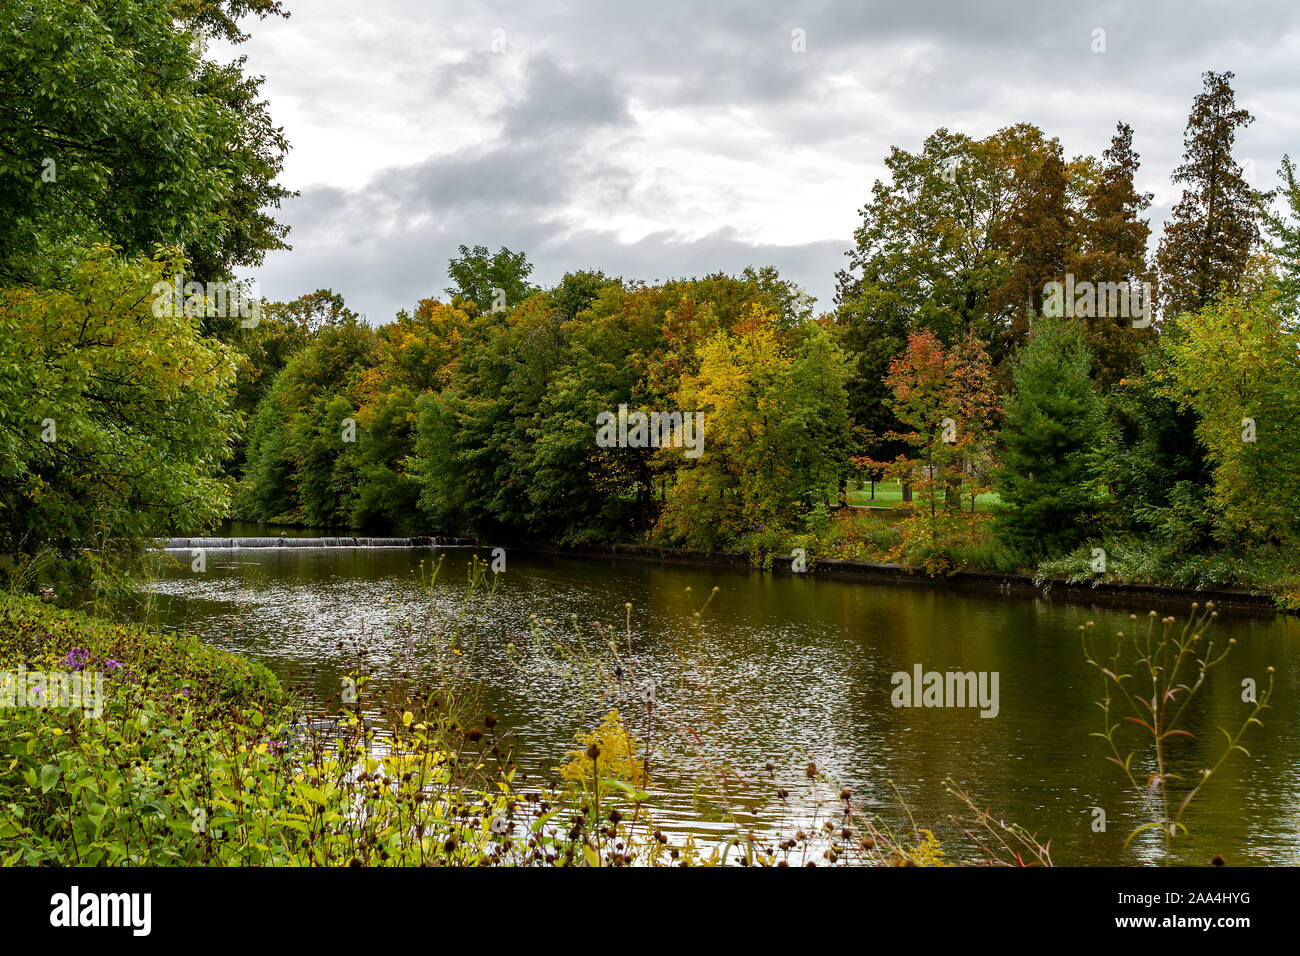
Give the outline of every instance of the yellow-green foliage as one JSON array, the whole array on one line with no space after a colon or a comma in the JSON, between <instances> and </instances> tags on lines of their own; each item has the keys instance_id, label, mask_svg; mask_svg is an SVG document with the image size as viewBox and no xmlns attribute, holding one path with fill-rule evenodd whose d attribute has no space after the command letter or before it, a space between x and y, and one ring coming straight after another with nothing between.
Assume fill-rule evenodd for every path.
<instances>
[{"instance_id":1,"label":"yellow-green foliage","mask_svg":"<svg viewBox=\"0 0 1300 956\"><path fill-rule=\"evenodd\" d=\"M645 763L637 756L635 738L628 730L622 717L617 709L612 709L594 731L576 735L582 748L568 753L568 759L560 768L560 776L565 782L579 786L590 785L597 767L602 780L615 779L636 787L646 787ZM594 761L590 755L593 744L599 751Z\"/></svg>"},{"instance_id":2,"label":"yellow-green foliage","mask_svg":"<svg viewBox=\"0 0 1300 956\"><path fill-rule=\"evenodd\" d=\"M915 835L918 839L916 843L909 847L900 847L900 853L904 863L919 866L945 867L952 865L944 859L945 854L941 843L929 829L919 829Z\"/></svg>"}]
</instances>

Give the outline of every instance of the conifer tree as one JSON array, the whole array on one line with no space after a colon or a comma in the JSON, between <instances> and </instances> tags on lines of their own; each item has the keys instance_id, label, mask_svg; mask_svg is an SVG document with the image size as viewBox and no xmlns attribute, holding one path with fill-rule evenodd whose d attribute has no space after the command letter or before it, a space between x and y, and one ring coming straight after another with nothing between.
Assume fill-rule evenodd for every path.
<instances>
[{"instance_id":1,"label":"conifer tree","mask_svg":"<svg viewBox=\"0 0 1300 956\"><path fill-rule=\"evenodd\" d=\"M1284 314L1294 318L1300 311L1300 184L1297 180L1296 167L1289 156L1284 156L1279 174L1284 182L1275 195L1279 194L1287 206L1288 215L1284 216L1269 212L1265 214L1268 231L1272 239L1271 250L1277 259L1280 272L1278 306Z\"/></svg>"},{"instance_id":2,"label":"conifer tree","mask_svg":"<svg viewBox=\"0 0 1300 956\"><path fill-rule=\"evenodd\" d=\"M1149 220L1141 217L1149 207L1153 194L1138 192L1135 181L1140 160L1132 145L1132 129L1123 122L1118 123L1110 147L1102 154L1103 163L1098 180L1088 196L1077 225L1078 241L1066 270L1075 276L1076 283L1127 283L1130 289L1141 288L1141 283L1152 281L1146 254L1150 229ZM1134 325L1134 317L1096 316L1088 324L1088 345L1094 356L1094 377L1107 388L1140 370L1140 356L1154 341L1154 329Z\"/></svg>"},{"instance_id":3,"label":"conifer tree","mask_svg":"<svg viewBox=\"0 0 1300 956\"><path fill-rule=\"evenodd\" d=\"M1092 467L1093 450L1099 446L1105 431L1104 403L1090 377L1091 358L1080 323L1068 319L1036 319L1027 343L1012 361L1013 394L1005 401L1003 426L1000 433L1003 463L995 485L1003 504L996 525L1000 538L1031 556L1068 553L1085 539L1102 503L1101 487Z\"/></svg>"},{"instance_id":4,"label":"conifer tree","mask_svg":"<svg viewBox=\"0 0 1300 956\"><path fill-rule=\"evenodd\" d=\"M1236 105L1231 72L1217 73L1204 73L1204 91L1196 97L1186 130L1184 160L1171 177L1174 182L1184 184L1184 195L1174 209L1157 252L1162 314L1166 319L1177 313L1197 312L1213 300L1223 286L1233 292L1247 268L1248 259L1259 237L1258 194L1250 187L1232 153L1236 132L1253 122L1252 114Z\"/></svg>"}]
</instances>

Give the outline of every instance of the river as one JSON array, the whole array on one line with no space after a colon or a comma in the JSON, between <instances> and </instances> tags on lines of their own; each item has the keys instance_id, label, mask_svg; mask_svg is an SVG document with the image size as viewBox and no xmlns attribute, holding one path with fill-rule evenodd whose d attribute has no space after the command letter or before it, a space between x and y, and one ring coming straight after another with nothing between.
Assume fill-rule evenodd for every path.
<instances>
[{"instance_id":1,"label":"river","mask_svg":"<svg viewBox=\"0 0 1300 956\"><path fill-rule=\"evenodd\" d=\"M1130 612L1147 612L1052 599L954 593L936 586L835 580L621 559L579 559L512 550L490 601L473 602L479 636L473 667L486 686L485 706L520 739L524 762L558 758L616 702L644 738L646 713L634 694L600 702L530 646L529 615L566 625L575 614L587 645L600 648L594 620L615 634L636 688L654 679L657 711L680 730L655 732L654 794L665 827L701 833L727 832L729 815L757 828L787 824L815 802L802 768L811 760L833 781L818 788L833 801L840 785L887 820L900 821L899 795L919 826L932 828L960 860L963 838L948 817L962 809L942 784L951 777L981 805L1049 840L1056 864L1135 864L1157 859L1162 845L1150 830L1125 847L1127 834L1148 819L1100 739L1102 678L1084 659L1078 627L1091 619L1105 635L1131 627ZM408 641L403 622L429 628L460 613L471 555L490 560L487 548L247 548L208 550L200 573L183 551L155 585L161 621L270 667L288 685L317 701L337 694L359 643L377 675L421 685L429 660ZM1220 725L1235 732L1250 710L1241 698L1244 679L1266 685L1269 664L1278 670L1272 705L1242 741L1251 755L1233 754L1184 817L1190 834L1174 842L1178 862L1205 863L1217 852L1231 864L1300 863L1300 700L1294 692L1300 661L1300 620L1223 613L1207 635L1237 645L1199 693L1184 724L1197 738L1176 740L1177 767L1189 776L1216 760L1225 743ZM896 707L894 674L922 671L997 673L997 716L982 716L979 707ZM729 801L698 785L705 767L725 770ZM438 582L425 592L414 586L441 556ZM716 586L717 591L695 629L692 616ZM788 803L774 797L777 786L791 791ZM630 601L631 650L624 631Z\"/></svg>"}]
</instances>

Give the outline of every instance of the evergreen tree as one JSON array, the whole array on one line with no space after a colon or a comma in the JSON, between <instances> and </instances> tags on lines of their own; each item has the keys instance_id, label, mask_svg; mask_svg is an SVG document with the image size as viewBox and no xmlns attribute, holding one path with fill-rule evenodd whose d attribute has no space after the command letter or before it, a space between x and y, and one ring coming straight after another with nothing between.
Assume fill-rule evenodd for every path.
<instances>
[{"instance_id":1,"label":"evergreen tree","mask_svg":"<svg viewBox=\"0 0 1300 956\"><path fill-rule=\"evenodd\" d=\"M1171 177L1174 182L1186 184L1182 198L1174 208L1157 253L1163 317L1199 311L1225 287L1234 291L1258 237L1258 195L1245 181L1242 168L1231 155L1236 132L1254 120L1249 112L1235 104L1235 95L1230 83L1234 73L1204 73L1204 92L1196 97L1185 133L1184 160Z\"/></svg>"},{"instance_id":2,"label":"evergreen tree","mask_svg":"<svg viewBox=\"0 0 1300 956\"><path fill-rule=\"evenodd\" d=\"M1146 256L1150 222L1140 216L1151 205L1152 193L1138 193L1135 183L1139 157L1132 147L1132 130L1127 124L1119 123L1109 148L1103 154L1103 164L1096 183L1087 198L1077 225L1078 241L1067 268L1078 283L1127 283L1131 289L1152 280ZM1088 345L1094 356L1094 375L1105 388L1140 371L1142 354L1154 343L1154 328L1134 327L1133 317L1095 316L1088 326Z\"/></svg>"},{"instance_id":3,"label":"evergreen tree","mask_svg":"<svg viewBox=\"0 0 1300 956\"><path fill-rule=\"evenodd\" d=\"M1082 327L1076 322L1057 319L1037 319L1026 345L1012 361L1013 394L1006 401L1000 439L1003 466L995 483L1004 508L996 515L999 537L1031 556L1067 553L1085 539L1102 505L1101 488L1091 463L1105 432L1104 404L1090 377L1091 358Z\"/></svg>"},{"instance_id":4,"label":"evergreen tree","mask_svg":"<svg viewBox=\"0 0 1300 956\"><path fill-rule=\"evenodd\" d=\"M1274 241L1271 245L1271 250L1278 260L1278 265L1281 271L1278 306L1286 316L1295 317L1300 311L1300 184L1297 180L1296 167L1289 156L1284 156L1279 174L1284 183L1274 195L1280 194L1287 206L1287 217L1266 211L1265 217L1269 233Z\"/></svg>"}]
</instances>

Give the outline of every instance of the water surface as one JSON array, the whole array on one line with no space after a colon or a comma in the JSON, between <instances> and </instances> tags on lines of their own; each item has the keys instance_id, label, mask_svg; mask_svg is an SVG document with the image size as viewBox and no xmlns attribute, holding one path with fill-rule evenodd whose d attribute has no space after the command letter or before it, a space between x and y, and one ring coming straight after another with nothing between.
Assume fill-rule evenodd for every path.
<instances>
[{"instance_id":1,"label":"water surface","mask_svg":"<svg viewBox=\"0 0 1300 956\"><path fill-rule=\"evenodd\" d=\"M1130 610L1047 599L960 594L926 586L831 580L614 559L575 559L512 551L490 604L474 604L480 638L473 665L487 684L486 706L521 739L526 764L573 749L575 732L593 727L605 707L617 703L639 735L647 725L634 687L655 679L657 708L681 732L656 731L656 787L667 825L704 830L725 828L724 804L695 786L702 767L725 768L741 820L783 826L811 812L802 766L813 761L839 783L889 819L898 817L892 780L921 826L930 826L955 848L962 842L947 817L961 808L941 785L950 776L982 804L1050 841L1057 864L1131 864L1152 860L1158 849L1150 837L1122 846L1130 830L1147 819L1093 732L1101 728L1101 678L1083 659L1078 626L1092 619L1105 634L1131 627ZM419 687L429 658L408 638L403 621L428 630L428 600L413 583L442 554L444 565L431 597L436 619L447 621L462 609L469 557L489 558L487 549L267 549L208 550L204 573L194 573L185 551L157 585L164 622L267 665L285 681L318 700L336 695L359 642L380 678L401 675ZM1237 639L1235 650L1210 679L1184 721L1197 740L1178 744L1179 768L1189 775L1216 760L1224 744L1220 725L1235 730L1250 710L1241 700L1243 679L1265 684L1270 663L1278 670L1272 706L1244 741L1252 756L1234 755L1185 817L1192 836L1178 841L1180 861L1201 864L1218 852L1232 863L1300 863L1300 708L1293 689L1300 666L1300 621L1223 613L1209 634ZM613 626L627 661L629 682L622 699L599 701L528 648L530 614L566 625L572 614L593 648L601 643L593 621ZM998 672L999 713L990 719L969 708L896 708L891 702L893 673L924 670ZM715 586L719 589L696 630L692 615ZM793 790L794 811L772 797L778 785ZM632 653L624 636L625 602L631 602ZM1097 807L1107 812L1106 832L1092 830Z\"/></svg>"}]
</instances>

